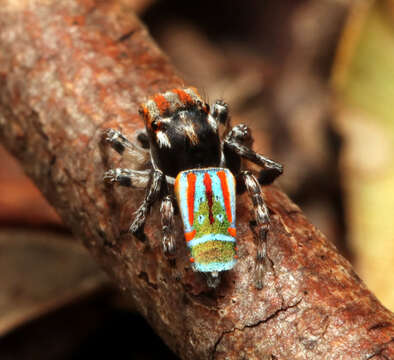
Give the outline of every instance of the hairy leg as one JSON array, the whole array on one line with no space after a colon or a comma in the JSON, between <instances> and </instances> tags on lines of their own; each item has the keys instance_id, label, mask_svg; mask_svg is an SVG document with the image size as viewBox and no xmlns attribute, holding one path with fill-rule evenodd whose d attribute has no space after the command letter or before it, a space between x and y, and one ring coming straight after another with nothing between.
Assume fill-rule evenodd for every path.
<instances>
[{"instance_id":1,"label":"hairy leg","mask_svg":"<svg viewBox=\"0 0 394 360\"><path fill-rule=\"evenodd\" d=\"M252 202L257 226L257 248L255 272L255 277L256 287L260 289L263 287L264 265L265 265L267 250L267 236L269 229L269 223L270 223L268 210L263 199L260 186L255 176L249 171L242 171L239 175L244 183Z\"/></svg>"},{"instance_id":2,"label":"hairy leg","mask_svg":"<svg viewBox=\"0 0 394 360\"><path fill-rule=\"evenodd\" d=\"M163 250L166 256L172 256L175 254L176 246L174 232L174 210L173 199L170 195L166 195L162 201L161 208L160 207L162 230L162 240Z\"/></svg>"},{"instance_id":3,"label":"hairy leg","mask_svg":"<svg viewBox=\"0 0 394 360\"><path fill-rule=\"evenodd\" d=\"M113 129L106 129L104 132L104 140L109 143L112 148L132 163L136 163L137 165L141 165L149 161L149 152L146 150L137 146L129 141L120 131Z\"/></svg>"},{"instance_id":4,"label":"hairy leg","mask_svg":"<svg viewBox=\"0 0 394 360\"><path fill-rule=\"evenodd\" d=\"M136 234L143 230L144 225L148 214L150 209L153 204L160 196L162 191L163 185L165 182L165 177L163 173L159 170L153 169L155 170L151 170L150 179L145 196L144 200L138 209L134 220L130 227L130 233Z\"/></svg>"},{"instance_id":5,"label":"hairy leg","mask_svg":"<svg viewBox=\"0 0 394 360\"><path fill-rule=\"evenodd\" d=\"M229 122L228 109L228 105L224 102L221 100L216 100L216 101L213 105L212 109L211 114L216 121L221 124L227 127Z\"/></svg>"},{"instance_id":6,"label":"hairy leg","mask_svg":"<svg viewBox=\"0 0 394 360\"><path fill-rule=\"evenodd\" d=\"M151 170L142 170L142 171L130 169L120 168L114 168L116 169L111 169L105 172L103 178L107 183L116 184L123 186L137 188L146 188L148 184Z\"/></svg>"},{"instance_id":7,"label":"hairy leg","mask_svg":"<svg viewBox=\"0 0 394 360\"><path fill-rule=\"evenodd\" d=\"M241 125L234 126L224 139L223 150L228 158L239 156L255 163L263 168L261 178L265 184L271 183L277 177L283 173L283 167L282 165L255 152L250 148L252 141L250 130L246 125L240 124Z\"/></svg>"},{"instance_id":8,"label":"hairy leg","mask_svg":"<svg viewBox=\"0 0 394 360\"><path fill-rule=\"evenodd\" d=\"M144 129L137 132L137 139L140 145L143 149L149 149L150 147L148 133L147 135L146 129Z\"/></svg>"}]
</instances>

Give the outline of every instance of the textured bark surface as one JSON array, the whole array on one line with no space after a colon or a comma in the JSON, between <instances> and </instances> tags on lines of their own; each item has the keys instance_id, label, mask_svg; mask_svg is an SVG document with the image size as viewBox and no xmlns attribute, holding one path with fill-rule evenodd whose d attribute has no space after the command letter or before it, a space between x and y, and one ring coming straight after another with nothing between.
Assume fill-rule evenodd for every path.
<instances>
[{"instance_id":1,"label":"textured bark surface","mask_svg":"<svg viewBox=\"0 0 394 360\"><path fill-rule=\"evenodd\" d=\"M264 192L271 214L272 224L268 242L268 253L272 266L265 276L265 287L260 291L254 288L252 274L255 250L253 234L250 228L251 210L247 195L238 198L238 216L239 262L234 270L226 273L219 288L212 290L208 288L202 275L191 271L183 239L181 222L177 219L177 258L175 264L166 261L161 251L158 206L154 208L146 227L147 240L143 243L126 233L131 217L142 197L144 192L117 188L105 188L101 176L108 167L115 167L121 161L117 155L100 146L101 131L108 127L120 128L132 141L143 124L137 112L138 104L148 96L183 84L182 80L150 38L146 30L124 4L110 1L33 1L1 0L0 6L0 136L5 145L19 160L51 203L100 264L125 291L130 300L164 340L183 359L389 359L394 357L394 342L393 315L380 304L326 238L306 220L299 208L274 186L265 188Z\"/></svg>"}]
</instances>

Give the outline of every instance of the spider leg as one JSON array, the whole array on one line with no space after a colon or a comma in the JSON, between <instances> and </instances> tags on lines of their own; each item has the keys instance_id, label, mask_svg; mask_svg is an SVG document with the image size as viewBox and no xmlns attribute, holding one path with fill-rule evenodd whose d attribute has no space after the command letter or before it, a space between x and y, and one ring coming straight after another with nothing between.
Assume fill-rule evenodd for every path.
<instances>
[{"instance_id":1,"label":"spider leg","mask_svg":"<svg viewBox=\"0 0 394 360\"><path fill-rule=\"evenodd\" d=\"M162 201L160 211L161 215L162 233L162 243L164 254L167 256L171 256L175 254L176 246L174 232L174 210L173 199L170 195L166 195Z\"/></svg>"},{"instance_id":2,"label":"spider leg","mask_svg":"<svg viewBox=\"0 0 394 360\"><path fill-rule=\"evenodd\" d=\"M165 176L161 171L157 169L153 169L150 174L150 178L144 200L136 212L136 215L134 220L130 227L129 231L134 234L136 234L143 230L144 225L148 214L151 207L156 200L160 197L165 180Z\"/></svg>"},{"instance_id":3,"label":"spider leg","mask_svg":"<svg viewBox=\"0 0 394 360\"><path fill-rule=\"evenodd\" d=\"M144 149L149 149L150 147L149 138L146 129L142 129L144 130L140 130L137 134L137 139L140 144L140 146Z\"/></svg>"},{"instance_id":4,"label":"spider leg","mask_svg":"<svg viewBox=\"0 0 394 360\"><path fill-rule=\"evenodd\" d=\"M227 157L235 154L253 162L263 168L260 177L261 183L268 184L274 181L276 177L277 177L283 173L283 167L282 165L255 152L249 147L252 143L252 139L250 131L246 125L240 124L241 125L234 126L226 136L223 143L223 149Z\"/></svg>"},{"instance_id":5,"label":"spider leg","mask_svg":"<svg viewBox=\"0 0 394 360\"><path fill-rule=\"evenodd\" d=\"M257 226L257 248L255 272L255 281L257 289L261 289L263 286L264 264L266 260L267 248L267 233L268 235L270 221L267 207L263 199L259 182L253 174L249 171L241 171L240 176L245 185L251 199L253 206L255 218Z\"/></svg>"},{"instance_id":6,"label":"spider leg","mask_svg":"<svg viewBox=\"0 0 394 360\"><path fill-rule=\"evenodd\" d=\"M111 169L105 172L103 178L105 182L110 183L115 183L122 186L137 188L146 188L149 180L150 170L137 170L121 168L114 168L116 169Z\"/></svg>"},{"instance_id":7,"label":"spider leg","mask_svg":"<svg viewBox=\"0 0 394 360\"><path fill-rule=\"evenodd\" d=\"M143 164L147 162L149 158L149 152L144 149L137 146L129 141L120 131L111 128L104 131L104 140L109 143L112 148L120 154L132 162L136 162L138 164Z\"/></svg>"},{"instance_id":8,"label":"spider leg","mask_svg":"<svg viewBox=\"0 0 394 360\"><path fill-rule=\"evenodd\" d=\"M213 104L212 115L215 120L221 124L227 126L229 121L228 110L228 106L224 101L220 100L215 100L217 101Z\"/></svg>"}]
</instances>

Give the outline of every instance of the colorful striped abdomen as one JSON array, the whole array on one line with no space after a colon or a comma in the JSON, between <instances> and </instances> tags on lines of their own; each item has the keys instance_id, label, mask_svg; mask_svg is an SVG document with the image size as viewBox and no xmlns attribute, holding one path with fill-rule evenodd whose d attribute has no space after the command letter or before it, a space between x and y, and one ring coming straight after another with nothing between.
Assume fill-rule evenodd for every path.
<instances>
[{"instance_id":1,"label":"colorful striped abdomen","mask_svg":"<svg viewBox=\"0 0 394 360\"><path fill-rule=\"evenodd\" d=\"M178 174L175 183L175 192L179 206L184 226L186 242L191 251L191 260L196 271L204 272L223 271L234 267L236 260L236 253L235 248L236 244L235 213L236 200L235 195L235 178L227 168L202 168L183 171Z\"/></svg>"}]
</instances>

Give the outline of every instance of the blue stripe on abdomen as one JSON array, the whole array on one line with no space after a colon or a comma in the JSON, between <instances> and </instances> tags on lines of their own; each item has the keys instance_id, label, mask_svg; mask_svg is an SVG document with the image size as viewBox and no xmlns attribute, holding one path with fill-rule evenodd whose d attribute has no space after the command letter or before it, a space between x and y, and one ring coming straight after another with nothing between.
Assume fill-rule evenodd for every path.
<instances>
[{"instance_id":1,"label":"blue stripe on abdomen","mask_svg":"<svg viewBox=\"0 0 394 360\"><path fill-rule=\"evenodd\" d=\"M193 266L196 271L203 272L224 271L232 269L235 265L236 264L236 260L235 259L227 262L221 262L201 263L194 263Z\"/></svg>"},{"instance_id":2,"label":"blue stripe on abdomen","mask_svg":"<svg viewBox=\"0 0 394 360\"><path fill-rule=\"evenodd\" d=\"M236 243L236 239L234 237L222 234L208 234L198 238L196 238L187 242L188 247L192 247L210 241L215 241L232 242Z\"/></svg>"}]
</instances>

